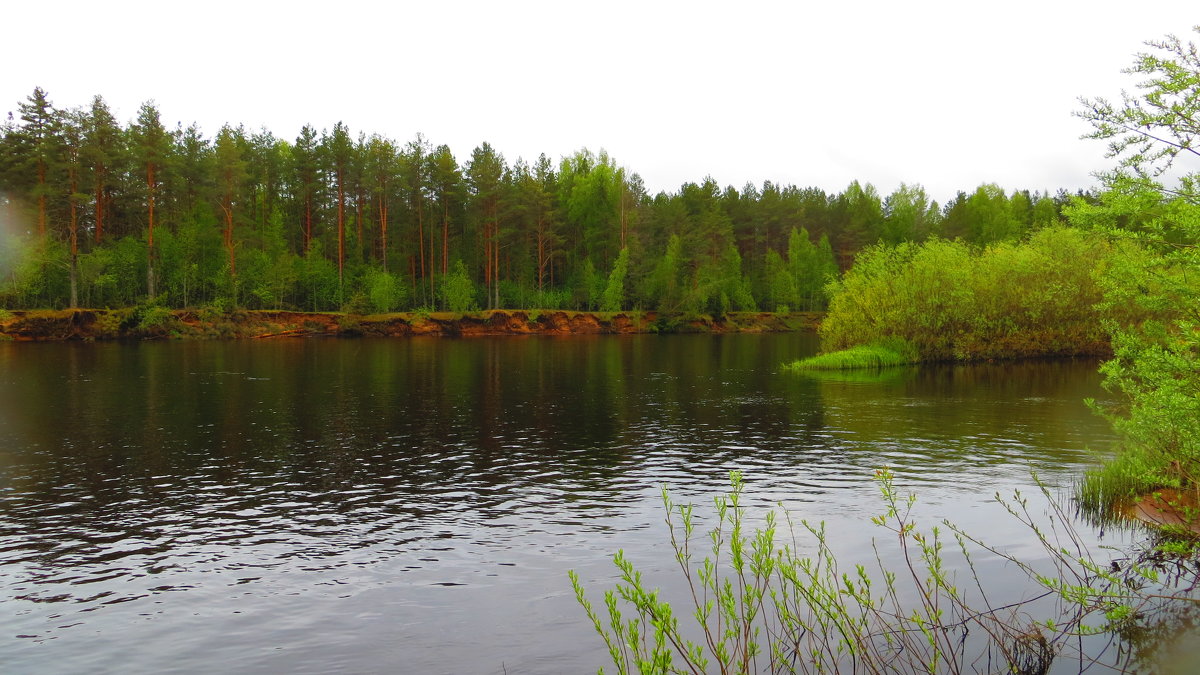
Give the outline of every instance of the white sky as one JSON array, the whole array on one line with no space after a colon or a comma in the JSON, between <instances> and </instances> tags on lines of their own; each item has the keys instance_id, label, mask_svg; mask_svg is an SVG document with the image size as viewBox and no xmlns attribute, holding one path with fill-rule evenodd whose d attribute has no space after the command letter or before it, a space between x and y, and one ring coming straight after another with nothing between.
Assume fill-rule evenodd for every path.
<instances>
[{"instance_id":1,"label":"white sky","mask_svg":"<svg viewBox=\"0 0 1200 675\"><path fill-rule=\"evenodd\" d=\"M1145 41L1171 33L1193 41L1200 13L1196 0L1110 3L1103 1L915 2L653 2L424 1L420 2L164 2L13 2L4 7L0 63L0 111L11 110L39 85L59 107L82 106L101 93L122 121L131 120L142 100L155 99L167 124L198 122L210 138L226 122L267 129L291 141L306 122L322 130L343 119L354 132L376 132L405 143L421 132L434 144L447 143L462 164L476 145L487 140L510 161L544 152L555 160L582 147L607 150L619 163L641 174L651 194L711 175L722 185L768 180L840 191L853 179L874 183L885 195L902 181L922 184L940 201L984 182L1039 191L1092 186L1091 172L1107 166L1101 142L1078 140L1089 127L1073 116L1079 95L1116 97L1134 81L1122 72Z\"/></svg>"}]
</instances>

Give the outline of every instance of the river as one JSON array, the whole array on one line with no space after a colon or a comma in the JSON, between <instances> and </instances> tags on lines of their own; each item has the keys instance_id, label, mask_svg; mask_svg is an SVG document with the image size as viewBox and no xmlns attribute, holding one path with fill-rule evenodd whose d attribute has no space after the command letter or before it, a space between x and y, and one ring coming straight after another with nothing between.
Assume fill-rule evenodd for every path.
<instances>
[{"instance_id":1,"label":"river","mask_svg":"<svg viewBox=\"0 0 1200 675\"><path fill-rule=\"evenodd\" d=\"M779 501L799 517L827 523L834 545L855 557L880 533L867 519L881 510L872 471L890 465L902 490L915 490L926 523L947 516L993 542L1032 552L1021 527L1005 516L991 495L1032 488L1031 469L1052 485L1067 486L1113 441L1108 425L1085 406L1085 397L1104 397L1093 360L914 367L879 377L813 377L779 372L781 363L816 350L811 334L600 336L53 344L0 343L0 658L5 673L109 672L370 673L595 673L607 654L573 598L566 570L578 570L595 602L614 579L610 555L620 548L655 582L669 585L674 562L666 542L659 488L665 484L677 500L705 504L727 487L731 469L745 472L750 507L766 510ZM1102 533L1084 527L1084 536L1096 543Z\"/></svg>"}]
</instances>

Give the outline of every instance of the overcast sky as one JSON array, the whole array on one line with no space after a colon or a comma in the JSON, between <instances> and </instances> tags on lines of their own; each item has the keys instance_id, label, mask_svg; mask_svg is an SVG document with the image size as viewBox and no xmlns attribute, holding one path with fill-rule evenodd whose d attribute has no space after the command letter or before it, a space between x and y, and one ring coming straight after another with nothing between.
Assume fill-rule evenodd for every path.
<instances>
[{"instance_id":1,"label":"overcast sky","mask_svg":"<svg viewBox=\"0 0 1200 675\"><path fill-rule=\"evenodd\" d=\"M421 133L434 144L448 143L461 163L481 141L488 141L510 161L544 152L555 159L583 147L607 150L619 164L639 173L652 193L711 176L723 185L769 180L840 191L853 179L873 183L886 194L902 181L923 184L939 201L984 182L1040 191L1092 186L1090 173L1107 165L1100 142L1078 139L1089 127L1071 115L1080 96L1117 96L1134 81L1120 72L1147 40L1173 33L1195 41L1200 9L1195 0L1110 3L1093 1L927 2L566 2L377 2L241 2L16 2L5 5L0 111L12 110L39 85L58 107L82 106L101 93L122 121L130 120L143 100L154 99L168 124L197 122L210 138L226 122L270 130L291 141L305 122L323 130L342 119L353 131L381 134L403 142Z\"/></svg>"}]
</instances>

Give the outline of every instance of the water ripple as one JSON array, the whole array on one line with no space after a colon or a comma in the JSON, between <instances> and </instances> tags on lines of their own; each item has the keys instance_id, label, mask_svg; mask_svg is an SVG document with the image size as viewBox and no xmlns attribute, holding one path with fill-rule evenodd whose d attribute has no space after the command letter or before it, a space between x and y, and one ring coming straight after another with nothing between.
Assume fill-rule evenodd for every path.
<instances>
[{"instance_id":1,"label":"water ripple","mask_svg":"<svg viewBox=\"0 0 1200 675\"><path fill-rule=\"evenodd\" d=\"M480 653L506 653L528 673L595 669L581 645L579 661L538 666L559 640L579 645L591 637L574 612L563 578L569 566L602 577L607 554L621 547L642 559L662 559L660 487L666 485L678 501L709 502L726 487L730 469L745 472L754 505L790 504L807 517L857 524L872 507L872 470L890 464L903 485L922 485L932 503L979 504L979 486L1023 485L1031 465L1065 475L1087 461L1086 447L1108 442L1107 432L1080 402L1099 393L1091 364L922 370L896 381L845 382L780 375L778 365L798 350L795 336L580 341L307 342L269 345L54 346L5 363L14 375L0 384L0 448L0 592L12 610L0 628L23 643L55 643L62 670L115 669L125 657L133 670L377 670L395 663L389 651L363 645L402 645L414 673L445 660L460 672L485 668L448 648L445 636L466 630L487 644ZM508 611L519 606L531 622L513 653ZM14 662L36 672L34 652L21 651ZM121 657L115 647L133 638L140 650ZM365 663L346 644L377 656Z\"/></svg>"}]
</instances>

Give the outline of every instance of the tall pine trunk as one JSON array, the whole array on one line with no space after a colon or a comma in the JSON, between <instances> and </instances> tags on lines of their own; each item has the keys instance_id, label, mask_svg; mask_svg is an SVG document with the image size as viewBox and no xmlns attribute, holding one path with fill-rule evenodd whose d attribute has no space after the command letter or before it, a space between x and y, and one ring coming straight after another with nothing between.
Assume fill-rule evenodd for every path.
<instances>
[{"instance_id":1,"label":"tall pine trunk","mask_svg":"<svg viewBox=\"0 0 1200 675\"><path fill-rule=\"evenodd\" d=\"M342 302L342 295L343 275L345 252L345 229L344 216L345 198L342 169L339 167L336 172L338 237L338 265L339 287L339 302Z\"/></svg>"},{"instance_id":2,"label":"tall pine trunk","mask_svg":"<svg viewBox=\"0 0 1200 675\"><path fill-rule=\"evenodd\" d=\"M442 269L443 279L448 273L448 231L449 225L448 204L444 204L443 215L442 244Z\"/></svg>"},{"instance_id":3,"label":"tall pine trunk","mask_svg":"<svg viewBox=\"0 0 1200 675\"><path fill-rule=\"evenodd\" d=\"M232 208L232 196L227 193L224 198L222 207L225 215L225 226L223 236L224 242L229 258L231 277L236 278L236 262L234 232L234 222Z\"/></svg>"},{"instance_id":4,"label":"tall pine trunk","mask_svg":"<svg viewBox=\"0 0 1200 675\"><path fill-rule=\"evenodd\" d=\"M106 169L103 164L96 164L95 169L95 225L94 240L96 244L101 243L104 229L104 215L105 211L104 188L106 173Z\"/></svg>"},{"instance_id":5,"label":"tall pine trunk","mask_svg":"<svg viewBox=\"0 0 1200 675\"><path fill-rule=\"evenodd\" d=\"M380 261L384 272L388 272L387 257L387 243L388 211L385 193L380 195L379 200L380 240Z\"/></svg>"},{"instance_id":6,"label":"tall pine trunk","mask_svg":"<svg viewBox=\"0 0 1200 675\"><path fill-rule=\"evenodd\" d=\"M436 272L435 239L436 229L433 223L431 223L429 239L429 254L430 258L429 267L429 284L430 302L431 306L436 306L437 300L436 301L435 282Z\"/></svg>"},{"instance_id":7,"label":"tall pine trunk","mask_svg":"<svg viewBox=\"0 0 1200 675\"><path fill-rule=\"evenodd\" d=\"M312 197L311 193L306 193L304 201L305 207L304 251L306 255L311 247L312 235Z\"/></svg>"},{"instance_id":8,"label":"tall pine trunk","mask_svg":"<svg viewBox=\"0 0 1200 675\"><path fill-rule=\"evenodd\" d=\"M46 196L45 192L46 188L46 166L44 162L39 161L38 166L38 231L39 237L44 239L47 233L47 219Z\"/></svg>"},{"instance_id":9,"label":"tall pine trunk","mask_svg":"<svg viewBox=\"0 0 1200 675\"><path fill-rule=\"evenodd\" d=\"M360 188L356 193L355 197L356 219L356 237L358 253L360 257L363 252L363 222L364 208L366 197L365 193Z\"/></svg>"},{"instance_id":10,"label":"tall pine trunk","mask_svg":"<svg viewBox=\"0 0 1200 675\"><path fill-rule=\"evenodd\" d=\"M153 300L156 295L154 267L154 224L155 194L156 188L155 167L153 163L147 163L148 212L148 239L147 262L147 285L148 299Z\"/></svg>"},{"instance_id":11,"label":"tall pine trunk","mask_svg":"<svg viewBox=\"0 0 1200 675\"><path fill-rule=\"evenodd\" d=\"M420 262L420 274L422 293L424 295L424 280L426 276L426 264L423 225L423 198L418 194L417 201L418 231L418 243L419 247L418 255Z\"/></svg>"},{"instance_id":12,"label":"tall pine trunk","mask_svg":"<svg viewBox=\"0 0 1200 675\"><path fill-rule=\"evenodd\" d=\"M70 217L70 267L69 271L70 289L70 306L74 308L78 307L78 223L77 206L74 196L77 186L74 170L70 170L70 184L71 195L69 199Z\"/></svg>"}]
</instances>

